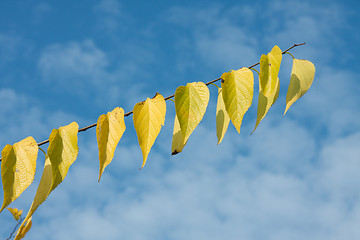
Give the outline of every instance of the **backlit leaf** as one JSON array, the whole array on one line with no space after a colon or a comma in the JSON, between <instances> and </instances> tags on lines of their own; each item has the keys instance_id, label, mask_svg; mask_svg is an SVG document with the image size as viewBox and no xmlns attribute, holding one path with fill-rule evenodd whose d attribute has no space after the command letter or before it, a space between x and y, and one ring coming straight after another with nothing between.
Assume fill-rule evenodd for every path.
<instances>
[{"instance_id":1,"label":"backlit leaf","mask_svg":"<svg viewBox=\"0 0 360 240\"><path fill-rule=\"evenodd\" d=\"M208 87L204 83L200 82L192 82L194 83L189 83L185 86L181 86L176 89L175 94L175 106L176 114L178 118L183 140L184 146L187 141L189 137L194 130L202 119L206 111L210 96Z\"/></svg>"},{"instance_id":2,"label":"backlit leaf","mask_svg":"<svg viewBox=\"0 0 360 240\"><path fill-rule=\"evenodd\" d=\"M19 210L16 208L7 208L10 212L15 220L18 221L20 218L22 214L23 210Z\"/></svg>"},{"instance_id":3,"label":"backlit leaf","mask_svg":"<svg viewBox=\"0 0 360 240\"><path fill-rule=\"evenodd\" d=\"M32 217L30 217L27 221L25 225L21 225L18 230L17 234L14 240L19 240L25 237L26 234L30 229L32 225Z\"/></svg>"},{"instance_id":4,"label":"backlit leaf","mask_svg":"<svg viewBox=\"0 0 360 240\"><path fill-rule=\"evenodd\" d=\"M262 92L265 97L269 97L275 93L276 91L276 82L277 80L280 67L282 58L282 53L281 49L277 46L274 46L272 50L266 55L262 54L260 61L260 88Z\"/></svg>"},{"instance_id":5,"label":"backlit leaf","mask_svg":"<svg viewBox=\"0 0 360 240\"><path fill-rule=\"evenodd\" d=\"M51 191L52 181L52 168L50 160L48 156L46 155L44 167L41 179L35 196L32 204L25 218L20 227L20 229L24 229L24 230L21 231L25 231L25 230L24 225L28 223L28 222L32 217L32 216L36 210L47 198Z\"/></svg>"},{"instance_id":6,"label":"backlit leaf","mask_svg":"<svg viewBox=\"0 0 360 240\"><path fill-rule=\"evenodd\" d=\"M102 115L98 118L96 131L99 153L99 160L100 164L99 175L99 181L104 170L107 165L112 161L116 147L123 134L126 129L124 119L124 109L117 107L111 112Z\"/></svg>"},{"instance_id":7,"label":"backlit leaf","mask_svg":"<svg viewBox=\"0 0 360 240\"><path fill-rule=\"evenodd\" d=\"M166 112L166 104L163 96L157 93L152 99L147 98L145 101L138 103L134 106L133 113L133 118L134 124L138 139L140 147L142 151L143 159L143 163L141 169L143 168L146 162L149 152L155 141L157 137L160 132L162 126L164 125Z\"/></svg>"},{"instance_id":8,"label":"backlit leaf","mask_svg":"<svg viewBox=\"0 0 360 240\"><path fill-rule=\"evenodd\" d=\"M44 167L41 179L35 196L32 204L29 211L26 216L24 222L25 222L31 217L38 207L39 206L46 200L51 191L52 181L53 176L52 173L52 169L51 162L48 156L46 155Z\"/></svg>"},{"instance_id":9,"label":"backlit leaf","mask_svg":"<svg viewBox=\"0 0 360 240\"><path fill-rule=\"evenodd\" d=\"M223 98L222 90L220 87L218 90L218 95L216 113L216 124L217 134L218 144L220 144L227 130L228 126L230 122L230 118L226 110L225 105Z\"/></svg>"},{"instance_id":10,"label":"backlit leaf","mask_svg":"<svg viewBox=\"0 0 360 240\"><path fill-rule=\"evenodd\" d=\"M181 152L186 143L186 142L184 143L179 121L177 115L175 114L174 126L172 142L172 155L175 155Z\"/></svg>"},{"instance_id":11,"label":"backlit leaf","mask_svg":"<svg viewBox=\"0 0 360 240\"><path fill-rule=\"evenodd\" d=\"M239 133L242 121L244 115L252 104L253 95L254 79L252 71L245 67L238 70L232 70L226 73L223 73L221 77L223 82L221 84L222 88L222 92L226 110L232 122Z\"/></svg>"},{"instance_id":12,"label":"backlit leaf","mask_svg":"<svg viewBox=\"0 0 360 240\"><path fill-rule=\"evenodd\" d=\"M286 98L286 108L284 114L284 116L292 104L305 94L312 84L315 74L315 67L313 63L309 61L305 60L297 59L293 59L293 64L290 82Z\"/></svg>"},{"instance_id":13,"label":"backlit leaf","mask_svg":"<svg viewBox=\"0 0 360 240\"><path fill-rule=\"evenodd\" d=\"M21 195L21 194L33 181L35 173L36 167L36 162L38 151L38 147L36 142L33 137L28 137L12 145L6 145L1 153L2 157L1 166L1 174L4 193L4 199L2 207L0 212L7 206Z\"/></svg>"},{"instance_id":14,"label":"backlit leaf","mask_svg":"<svg viewBox=\"0 0 360 240\"><path fill-rule=\"evenodd\" d=\"M276 92L275 92L271 95L268 97L264 96L260 88L259 93L258 106L257 113L257 118L255 127L252 133L253 133L261 121L265 116L270 108L276 101L278 97L280 87L279 78L277 78L276 87Z\"/></svg>"},{"instance_id":15,"label":"backlit leaf","mask_svg":"<svg viewBox=\"0 0 360 240\"><path fill-rule=\"evenodd\" d=\"M69 168L77 158L78 150L78 145L77 143L78 139L77 135L79 126L76 122L73 122L67 126L61 127L58 129L53 129L50 135L49 140L49 146L47 152L51 163L52 169L52 184L51 191L54 189L63 181L67 174Z\"/></svg>"}]
</instances>

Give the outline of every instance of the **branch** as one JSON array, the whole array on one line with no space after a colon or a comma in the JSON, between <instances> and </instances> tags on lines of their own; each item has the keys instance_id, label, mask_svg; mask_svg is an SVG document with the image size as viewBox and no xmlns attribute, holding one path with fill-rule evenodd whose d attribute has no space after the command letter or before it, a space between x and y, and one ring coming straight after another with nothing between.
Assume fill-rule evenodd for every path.
<instances>
[{"instance_id":1,"label":"branch","mask_svg":"<svg viewBox=\"0 0 360 240\"><path fill-rule=\"evenodd\" d=\"M19 217L21 218L17 221L17 223L12 232L8 238L5 240L9 240L13 238L16 231L21 222L25 219L23 218Z\"/></svg>"},{"instance_id":2,"label":"branch","mask_svg":"<svg viewBox=\"0 0 360 240\"><path fill-rule=\"evenodd\" d=\"M301 46L307 43L304 42L303 43L297 44L295 44L284 51L281 53L284 54L294 48L298 46ZM97 123L95 123L88 126L82 128L78 130L78 132L82 132L94 127L97 126ZM220 78L216 78L218 79L215 79L204 84L208 85L216 82L222 79ZM39 143L38 142L38 146L44 145L45 144L49 142L49 139L43 141ZM258 62L247 68L251 68L256 66L260 64L260 62ZM125 117L130 115L134 112L132 111L131 111L124 114ZM174 94L165 98L163 99L168 100L174 97ZM1 157L0 160L1 162Z\"/></svg>"}]
</instances>

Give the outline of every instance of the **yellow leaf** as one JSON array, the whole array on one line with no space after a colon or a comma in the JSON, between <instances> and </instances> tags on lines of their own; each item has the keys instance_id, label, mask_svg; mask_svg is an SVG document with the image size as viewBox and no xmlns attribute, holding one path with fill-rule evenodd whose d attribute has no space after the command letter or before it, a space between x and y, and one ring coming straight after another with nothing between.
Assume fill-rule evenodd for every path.
<instances>
[{"instance_id":1,"label":"yellow leaf","mask_svg":"<svg viewBox=\"0 0 360 240\"><path fill-rule=\"evenodd\" d=\"M192 82L194 83L189 83L185 86L181 86L176 89L175 94L175 106L176 114L178 118L181 131L183 139L184 146L189 137L194 130L202 119L205 113L209 100L210 95L208 87L204 83L200 82Z\"/></svg>"},{"instance_id":2,"label":"yellow leaf","mask_svg":"<svg viewBox=\"0 0 360 240\"><path fill-rule=\"evenodd\" d=\"M7 206L21 195L21 194L33 181L35 173L36 167L36 162L38 151L38 147L36 141L32 137L28 137L12 145L6 145L2 151L1 172L4 194L4 199L2 207L0 212Z\"/></svg>"},{"instance_id":3,"label":"yellow leaf","mask_svg":"<svg viewBox=\"0 0 360 240\"><path fill-rule=\"evenodd\" d=\"M172 155L175 155L181 152L186 143L186 141L184 144L183 140L182 131L181 133L180 124L177 115L175 114L174 126L172 142Z\"/></svg>"},{"instance_id":4,"label":"yellow leaf","mask_svg":"<svg viewBox=\"0 0 360 240\"><path fill-rule=\"evenodd\" d=\"M23 210L20 210L20 211L16 208L7 208L11 213L14 219L17 221L19 220L22 214Z\"/></svg>"},{"instance_id":5,"label":"yellow leaf","mask_svg":"<svg viewBox=\"0 0 360 240\"><path fill-rule=\"evenodd\" d=\"M48 156L50 160L52 167L52 184L51 191L53 190L63 181L67 174L69 168L77 158L78 151L78 147L77 143L78 139L77 135L79 126L76 122L73 122L67 126L61 127L58 129L53 129L50 135L49 139Z\"/></svg>"},{"instance_id":6,"label":"yellow leaf","mask_svg":"<svg viewBox=\"0 0 360 240\"><path fill-rule=\"evenodd\" d=\"M35 196L32 204L22 224L23 226L26 221L31 218L33 214L40 205L45 201L52 190L51 189L53 176L52 173L52 169L51 162L48 156L46 155L44 167L41 179Z\"/></svg>"},{"instance_id":7,"label":"yellow leaf","mask_svg":"<svg viewBox=\"0 0 360 240\"><path fill-rule=\"evenodd\" d=\"M223 98L225 105L226 110L233 124L239 133L242 121L244 115L252 104L253 95L254 79L252 71L245 67L238 70L232 70L221 75L222 81L221 85L223 93Z\"/></svg>"},{"instance_id":8,"label":"yellow leaf","mask_svg":"<svg viewBox=\"0 0 360 240\"><path fill-rule=\"evenodd\" d=\"M253 133L261 121L265 116L270 108L276 101L278 97L280 87L279 78L277 78L276 85L275 84L276 90L276 92L275 92L271 95L268 97L264 96L260 88L259 91L258 106L257 113L257 118L255 127L253 131L251 132Z\"/></svg>"},{"instance_id":9,"label":"yellow leaf","mask_svg":"<svg viewBox=\"0 0 360 240\"><path fill-rule=\"evenodd\" d=\"M268 97L276 92L276 82L277 80L280 67L282 58L282 54L281 50L278 46L274 46L272 50L266 55L262 55L260 61L260 88L262 92L265 97Z\"/></svg>"},{"instance_id":10,"label":"yellow leaf","mask_svg":"<svg viewBox=\"0 0 360 240\"><path fill-rule=\"evenodd\" d=\"M135 128L140 146L142 151L143 159L143 163L141 169L143 168L146 162L149 152L155 141L157 137L160 132L162 126L164 125L166 112L166 104L163 96L157 93L152 99L147 98L145 101L138 103L134 106L133 113L133 119Z\"/></svg>"},{"instance_id":11,"label":"yellow leaf","mask_svg":"<svg viewBox=\"0 0 360 240\"><path fill-rule=\"evenodd\" d=\"M21 225L18 230L17 234L14 240L19 240L25 237L26 234L30 229L32 225L32 219L31 217L27 220L26 225Z\"/></svg>"},{"instance_id":12,"label":"yellow leaf","mask_svg":"<svg viewBox=\"0 0 360 240\"><path fill-rule=\"evenodd\" d=\"M126 129L124 119L124 109L117 107L111 112L102 115L98 118L96 131L99 153L99 160L100 164L99 175L99 181L104 170L107 165L110 164L114 156L115 149L123 134Z\"/></svg>"},{"instance_id":13,"label":"yellow leaf","mask_svg":"<svg viewBox=\"0 0 360 240\"><path fill-rule=\"evenodd\" d=\"M286 98L286 108L284 114L285 115L290 106L302 96L306 93L311 86L315 75L315 67L313 63L309 61L305 60L297 59L293 59L293 64L290 82Z\"/></svg>"},{"instance_id":14,"label":"yellow leaf","mask_svg":"<svg viewBox=\"0 0 360 240\"><path fill-rule=\"evenodd\" d=\"M217 132L218 144L220 144L227 130L228 126L230 122L230 118L226 110L225 105L223 98L222 90L220 87L218 90L218 95L216 113L216 126Z\"/></svg>"}]
</instances>

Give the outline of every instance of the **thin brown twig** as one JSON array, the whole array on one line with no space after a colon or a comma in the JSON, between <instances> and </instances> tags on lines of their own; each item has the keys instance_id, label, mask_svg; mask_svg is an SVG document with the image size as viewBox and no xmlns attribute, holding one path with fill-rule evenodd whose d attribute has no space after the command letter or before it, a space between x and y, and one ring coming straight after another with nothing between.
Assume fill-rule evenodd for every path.
<instances>
[{"instance_id":1,"label":"thin brown twig","mask_svg":"<svg viewBox=\"0 0 360 240\"><path fill-rule=\"evenodd\" d=\"M97 126L97 123L95 123L88 126L82 128L78 130L78 132L82 132L94 127ZM281 53L284 54L290 50L298 46L301 46L307 43L304 42L303 43L297 44L295 44L284 51ZM222 79L220 78L216 78L218 79L215 79L204 84L208 85L216 82ZM45 144L49 142L49 139L43 141L39 143L38 142L38 146L44 145ZM258 62L248 67L248 68L252 68L260 64L260 62ZM132 111L131 111L124 114L125 117L130 115L134 112ZM174 97L174 94L165 98L163 99L167 100ZM1 162L1 158L0 160Z\"/></svg>"},{"instance_id":2,"label":"thin brown twig","mask_svg":"<svg viewBox=\"0 0 360 240\"><path fill-rule=\"evenodd\" d=\"M21 218L17 221L17 223L12 232L8 238L5 240L9 240L13 238L16 231L21 222L25 219L23 218L19 217Z\"/></svg>"}]
</instances>

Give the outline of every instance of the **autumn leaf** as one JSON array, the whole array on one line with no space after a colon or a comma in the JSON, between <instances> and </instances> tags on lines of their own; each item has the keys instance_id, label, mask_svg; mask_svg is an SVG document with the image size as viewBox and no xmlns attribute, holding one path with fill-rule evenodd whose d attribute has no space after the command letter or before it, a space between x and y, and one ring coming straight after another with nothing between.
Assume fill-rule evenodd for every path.
<instances>
[{"instance_id":1,"label":"autumn leaf","mask_svg":"<svg viewBox=\"0 0 360 240\"><path fill-rule=\"evenodd\" d=\"M36 162L38 151L38 147L36 142L33 137L28 137L12 145L6 145L1 153L2 157L1 166L1 174L4 193L4 199L2 207L0 212L12 202L19 197L24 190L32 183L34 178L36 167Z\"/></svg>"},{"instance_id":2,"label":"autumn leaf","mask_svg":"<svg viewBox=\"0 0 360 240\"><path fill-rule=\"evenodd\" d=\"M44 167L41 179L37 189L37 191L32 204L27 215L24 220L25 223L30 217L31 217L38 207L39 206L46 200L51 191L52 181L53 176L52 173L52 169L51 162L48 156L46 155Z\"/></svg>"},{"instance_id":3,"label":"autumn leaf","mask_svg":"<svg viewBox=\"0 0 360 240\"><path fill-rule=\"evenodd\" d=\"M219 88L218 91L218 95L216 113L216 126L218 143L216 144L220 144L227 130L228 126L230 122L230 118L226 110L225 104L223 98L222 88Z\"/></svg>"},{"instance_id":4,"label":"autumn leaf","mask_svg":"<svg viewBox=\"0 0 360 240\"><path fill-rule=\"evenodd\" d=\"M20 218L22 214L23 210L19 210L16 208L7 208L10 212L15 220L18 221Z\"/></svg>"},{"instance_id":5,"label":"autumn leaf","mask_svg":"<svg viewBox=\"0 0 360 240\"><path fill-rule=\"evenodd\" d=\"M305 60L297 59L293 59L293 65L292 69L290 82L287 93L286 100L286 108L284 114L284 116L292 104L305 94L311 86L315 75L315 67L313 63L309 61Z\"/></svg>"},{"instance_id":6,"label":"autumn leaf","mask_svg":"<svg viewBox=\"0 0 360 240\"><path fill-rule=\"evenodd\" d=\"M186 143L186 142L184 143L179 121L177 116L175 113L174 127L172 141L172 151L171 149L172 155L175 155L181 152Z\"/></svg>"},{"instance_id":7,"label":"autumn leaf","mask_svg":"<svg viewBox=\"0 0 360 240\"><path fill-rule=\"evenodd\" d=\"M32 218L30 217L26 222L26 224L20 226L18 230L17 234L14 240L19 240L25 237L26 234L30 229L32 225Z\"/></svg>"},{"instance_id":8,"label":"autumn leaf","mask_svg":"<svg viewBox=\"0 0 360 240\"><path fill-rule=\"evenodd\" d=\"M79 126L76 122L73 122L67 126L61 127L58 129L53 129L50 135L49 140L49 146L47 152L51 163L52 169L52 184L51 191L55 189L65 178L70 167L77 158L78 150L78 145L77 143L78 139L77 135Z\"/></svg>"},{"instance_id":9,"label":"autumn leaf","mask_svg":"<svg viewBox=\"0 0 360 240\"><path fill-rule=\"evenodd\" d=\"M133 113L133 118L134 124L138 139L140 147L142 151L143 159L143 163L140 169L142 169L146 163L147 157L157 137L160 132L162 126L164 125L166 112L166 104L163 96L157 93L152 99L147 98L145 101L138 103L134 106Z\"/></svg>"},{"instance_id":10,"label":"autumn leaf","mask_svg":"<svg viewBox=\"0 0 360 240\"><path fill-rule=\"evenodd\" d=\"M184 145L185 145L189 137L194 130L202 119L206 111L210 96L208 87L204 83L200 82L192 82L194 83L189 83L185 86L181 86L176 89L175 94L175 107L177 118L178 118Z\"/></svg>"},{"instance_id":11,"label":"autumn leaf","mask_svg":"<svg viewBox=\"0 0 360 240\"><path fill-rule=\"evenodd\" d=\"M262 94L266 97L268 97L276 92L276 82L277 80L280 67L282 58L282 53L281 49L277 46L274 46L272 50L266 55L263 54L260 59L260 88L262 92Z\"/></svg>"},{"instance_id":12,"label":"autumn leaf","mask_svg":"<svg viewBox=\"0 0 360 240\"><path fill-rule=\"evenodd\" d=\"M259 91L258 105L257 114L257 118L255 127L253 131L252 130L252 134L258 126L261 121L265 116L270 108L276 101L279 95L280 86L279 79L278 77L275 85L276 91L268 97L264 96L260 88Z\"/></svg>"},{"instance_id":13,"label":"autumn leaf","mask_svg":"<svg viewBox=\"0 0 360 240\"><path fill-rule=\"evenodd\" d=\"M28 220L32 218L32 216L36 210L47 198L51 191L52 181L52 168L50 160L48 156L46 155L44 167L41 179L35 196L31 206L27 214L20 227L21 230L25 224L29 221Z\"/></svg>"},{"instance_id":14,"label":"autumn leaf","mask_svg":"<svg viewBox=\"0 0 360 240\"><path fill-rule=\"evenodd\" d=\"M252 104L253 94L254 79L252 71L245 67L238 70L232 70L226 73L223 73L221 77L222 81L221 85L223 98L225 105L226 110L233 124L239 133L242 121L244 115Z\"/></svg>"},{"instance_id":15,"label":"autumn leaf","mask_svg":"<svg viewBox=\"0 0 360 240\"><path fill-rule=\"evenodd\" d=\"M99 153L99 160L100 164L99 175L99 181L104 170L107 165L112 161L116 147L122 136L126 128L124 120L124 109L117 107L111 112L102 115L98 118L96 131Z\"/></svg>"}]
</instances>

